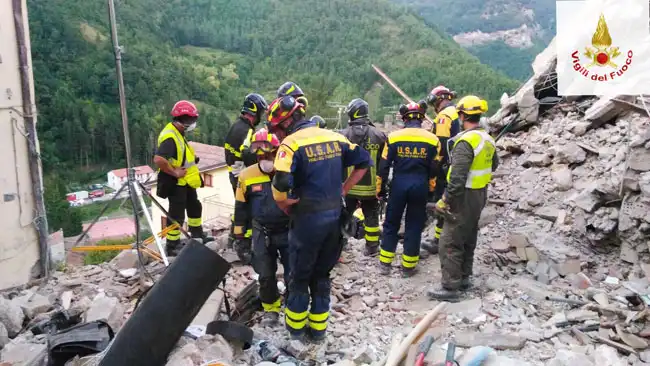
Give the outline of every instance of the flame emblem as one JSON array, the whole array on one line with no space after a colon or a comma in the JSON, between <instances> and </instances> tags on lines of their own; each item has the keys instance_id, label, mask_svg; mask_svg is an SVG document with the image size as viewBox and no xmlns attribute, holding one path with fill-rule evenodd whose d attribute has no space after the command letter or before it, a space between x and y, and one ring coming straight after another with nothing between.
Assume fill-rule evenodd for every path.
<instances>
[{"instance_id":1,"label":"flame emblem","mask_svg":"<svg viewBox=\"0 0 650 366\"><path fill-rule=\"evenodd\" d=\"M604 16L601 12L596 30L592 37L592 47L586 47L584 55L588 58L592 60L591 64L585 66L587 67L598 66L602 67L607 66L617 68L617 65L611 61L620 55L619 47L612 47L612 39Z\"/></svg>"}]
</instances>

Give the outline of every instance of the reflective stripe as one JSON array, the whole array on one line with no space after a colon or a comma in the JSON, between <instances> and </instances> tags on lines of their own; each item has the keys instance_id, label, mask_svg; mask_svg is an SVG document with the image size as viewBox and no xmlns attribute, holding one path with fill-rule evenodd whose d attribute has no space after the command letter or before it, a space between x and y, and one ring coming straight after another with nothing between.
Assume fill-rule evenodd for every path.
<instances>
[{"instance_id":1,"label":"reflective stripe","mask_svg":"<svg viewBox=\"0 0 650 366\"><path fill-rule=\"evenodd\" d=\"M202 225L202 218L188 218L188 226L194 227L198 227Z\"/></svg>"},{"instance_id":2,"label":"reflective stripe","mask_svg":"<svg viewBox=\"0 0 650 366\"><path fill-rule=\"evenodd\" d=\"M311 328L318 331L325 331L327 328L327 321L329 316L329 312L324 312L326 313L316 314L309 314L309 324L310 328Z\"/></svg>"},{"instance_id":3,"label":"reflective stripe","mask_svg":"<svg viewBox=\"0 0 650 366\"><path fill-rule=\"evenodd\" d=\"M379 235L373 236L366 234L365 233L364 238L367 241L379 241Z\"/></svg>"},{"instance_id":4,"label":"reflective stripe","mask_svg":"<svg viewBox=\"0 0 650 366\"><path fill-rule=\"evenodd\" d=\"M240 153L239 157L241 157L241 152L248 148L252 139L252 137L253 129L249 129L247 135L244 140L240 146ZM267 134L270 136L271 136L271 134Z\"/></svg>"},{"instance_id":5,"label":"reflective stripe","mask_svg":"<svg viewBox=\"0 0 650 366\"><path fill-rule=\"evenodd\" d=\"M356 146L355 144L351 144L343 135L338 134L334 135L328 134L326 135L311 137L309 137L290 142L288 145L293 151L297 151L301 147L316 144L330 142L338 142L346 144L350 144L352 146Z\"/></svg>"},{"instance_id":6,"label":"reflective stripe","mask_svg":"<svg viewBox=\"0 0 650 366\"><path fill-rule=\"evenodd\" d=\"M279 314L281 307L281 299L279 298L273 303L269 304L262 302L263 310L266 312L278 312Z\"/></svg>"},{"instance_id":7,"label":"reflective stripe","mask_svg":"<svg viewBox=\"0 0 650 366\"><path fill-rule=\"evenodd\" d=\"M381 249L380 250L380 262L383 263L389 264L392 263L392 259L395 257L395 253L386 251L387 250Z\"/></svg>"},{"instance_id":8,"label":"reflective stripe","mask_svg":"<svg viewBox=\"0 0 650 366\"><path fill-rule=\"evenodd\" d=\"M248 229L244 235L245 238L251 238L252 236L252 229Z\"/></svg>"},{"instance_id":9,"label":"reflective stripe","mask_svg":"<svg viewBox=\"0 0 650 366\"><path fill-rule=\"evenodd\" d=\"M436 226L435 227L435 232L439 234L442 233L443 229L442 227Z\"/></svg>"},{"instance_id":10,"label":"reflective stripe","mask_svg":"<svg viewBox=\"0 0 650 366\"><path fill-rule=\"evenodd\" d=\"M490 183L492 176L492 159L496 149L496 145L494 140L488 133L481 129L470 130L457 135L454 139L450 139L450 141L454 140L453 144L454 148L458 142L465 141L470 144L473 150L474 157L472 161L465 186L466 188L475 189L480 189L485 187ZM447 182L450 179L453 166L453 161L452 150L450 150L450 157L452 164L447 174Z\"/></svg>"},{"instance_id":11,"label":"reflective stripe","mask_svg":"<svg viewBox=\"0 0 650 366\"><path fill-rule=\"evenodd\" d=\"M180 230L176 229L174 230L169 230L166 235L166 239L169 240L179 240L181 236L181 234Z\"/></svg>"},{"instance_id":12,"label":"reflective stripe","mask_svg":"<svg viewBox=\"0 0 650 366\"><path fill-rule=\"evenodd\" d=\"M199 188L201 185L201 180L200 173L195 161L195 153L192 147L188 144L183 136L177 130L172 123L168 123L164 129L161 132L158 138L158 146L159 146L170 137L174 140L176 147L176 158L168 160L173 168L177 168L182 167L187 169L185 176L177 179L177 185L182 186L188 185L192 188Z\"/></svg>"},{"instance_id":13,"label":"reflective stripe","mask_svg":"<svg viewBox=\"0 0 650 366\"><path fill-rule=\"evenodd\" d=\"M378 226L376 227L369 227L364 225L365 236L364 237L366 241L378 241L379 239L379 235L376 235L380 232L380 228Z\"/></svg>"},{"instance_id":14,"label":"reflective stripe","mask_svg":"<svg viewBox=\"0 0 650 366\"><path fill-rule=\"evenodd\" d=\"M402 266L406 268L415 268L419 260L419 256L408 256L403 254L402 257Z\"/></svg>"},{"instance_id":15,"label":"reflective stripe","mask_svg":"<svg viewBox=\"0 0 650 366\"><path fill-rule=\"evenodd\" d=\"M248 186L267 182L271 182L270 176L266 175L261 175L263 176L258 176L246 179L244 181L245 186Z\"/></svg>"},{"instance_id":16,"label":"reflective stripe","mask_svg":"<svg viewBox=\"0 0 650 366\"><path fill-rule=\"evenodd\" d=\"M396 136L391 134L388 138L388 143L393 144L399 142L416 142L427 143L434 146L439 146L439 141L435 139L428 137L420 135L413 135L401 134Z\"/></svg>"},{"instance_id":17,"label":"reflective stripe","mask_svg":"<svg viewBox=\"0 0 650 366\"><path fill-rule=\"evenodd\" d=\"M299 313L294 312L287 307L285 310L285 322L287 326L295 330L302 330L306 326L307 322L308 315L308 311L306 311Z\"/></svg>"},{"instance_id":18,"label":"reflective stripe","mask_svg":"<svg viewBox=\"0 0 650 366\"><path fill-rule=\"evenodd\" d=\"M381 229L377 226L378 227L373 227L365 226L364 224L364 230L369 233L373 233L381 231L379 230Z\"/></svg>"},{"instance_id":19,"label":"reflective stripe","mask_svg":"<svg viewBox=\"0 0 650 366\"><path fill-rule=\"evenodd\" d=\"M224 149L228 150L231 153L236 157L241 159L242 153L236 150L228 143L227 142L224 146Z\"/></svg>"}]
</instances>

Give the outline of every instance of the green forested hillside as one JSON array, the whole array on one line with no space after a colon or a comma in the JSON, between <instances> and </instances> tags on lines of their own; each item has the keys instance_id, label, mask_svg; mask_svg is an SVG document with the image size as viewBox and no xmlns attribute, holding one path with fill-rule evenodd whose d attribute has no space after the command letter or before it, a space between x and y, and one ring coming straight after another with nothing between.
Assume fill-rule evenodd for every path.
<instances>
[{"instance_id":1,"label":"green forested hillside","mask_svg":"<svg viewBox=\"0 0 650 366\"><path fill-rule=\"evenodd\" d=\"M552 39L555 33L555 0L391 0L395 3L401 5L403 9L411 9L422 17L427 24L452 36L462 33L478 31L489 33L519 28L525 24L534 35L532 47L522 49L509 46L502 40L498 40L484 44L469 47L468 51L476 56L484 63L517 80L524 80L532 74L531 64L537 54L543 50Z\"/></svg>"},{"instance_id":2,"label":"green forested hillside","mask_svg":"<svg viewBox=\"0 0 650 366\"><path fill-rule=\"evenodd\" d=\"M448 84L460 93L476 93L495 102L504 91L511 91L518 84L482 64L446 36L424 25L420 18L383 0L342 0L289 2L273 0L125 0L117 2L120 42L124 48L123 63L134 160L138 163L148 163L159 130L168 119L168 112L175 100L186 98L198 101L202 112L199 127L191 139L217 144L222 142L230 120L237 114L241 100L248 91L259 91L271 100L278 85L287 80L294 80L307 91L310 102L309 112L331 115L335 112L324 105L327 100L346 101L365 93L380 79L369 66L374 63L383 68L404 90L415 98L423 96L431 87L440 83ZM116 168L122 165L124 154L113 57L105 2L81 0L32 0L28 2L42 156L45 170L78 174L80 167ZM386 86L373 101L373 107L399 103L401 98Z\"/></svg>"}]
</instances>

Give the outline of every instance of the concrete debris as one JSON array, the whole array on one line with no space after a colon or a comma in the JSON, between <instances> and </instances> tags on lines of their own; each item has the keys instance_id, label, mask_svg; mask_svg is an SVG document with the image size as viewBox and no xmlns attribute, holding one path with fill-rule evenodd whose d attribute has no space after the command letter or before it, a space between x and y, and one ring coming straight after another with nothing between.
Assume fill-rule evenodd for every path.
<instances>
[{"instance_id":1,"label":"concrete debris","mask_svg":"<svg viewBox=\"0 0 650 366\"><path fill-rule=\"evenodd\" d=\"M9 337L14 338L21 330L23 325L23 321L25 316L23 311L19 303L5 299L0 296L0 322L3 323L7 331Z\"/></svg>"},{"instance_id":2,"label":"concrete debris","mask_svg":"<svg viewBox=\"0 0 650 366\"><path fill-rule=\"evenodd\" d=\"M113 330L117 332L121 326L123 321L124 309L122 305L117 298L107 296L103 293L100 293L93 299L92 304L86 313L85 320L87 322L98 320L104 320L111 326Z\"/></svg>"},{"instance_id":3,"label":"concrete debris","mask_svg":"<svg viewBox=\"0 0 650 366\"><path fill-rule=\"evenodd\" d=\"M13 341L5 346L0 353L0 359L10 365L38 366L43 363L47 356L47 348L45 343L27 343L17 342Z\"/></svg>"},{"instance_id":4,"label":"concrete debris","mask_svg":"<svg viewBox=\"0 0 650 366\"><path fill-rule=\"evenodd\" d=\"M3 323L0 322L0 351L8 342L9 344L9 336L6 328Z\"/></svg>"},{"instance_id":5,"label":"concrete debris","mask_svg":"<svg viewBox=\"0 0 650 366\"><path fill-rule=\"evenodd\" d=\"M28 319L33 319L35 316L46 312L52 308L52 304L48 298L37 293L29 291L25 295L13 299L13 302L19 304L23 311L25 315Z\"/></svg>"},{"instance_id":6,"label":"concrete debris","mask_svg":"<svg viewBox=\"0 0 650 366\"><path fill-rule=\"evenodd\" d=\"M595 350L593 355L594 359L594 363L597 365L620 366L627 366L627 361L620 357L615 349L609 346L605 345L599 345Z\"/></svg>"},{"instance_id":7,"label":"concrete debris","mask_svg":"<svg viewBox=\"0 0 650 366\"><path fill-rule=\"evenodd\" d=\"M487 346L497 350L519 350L523 348L527 340L527 339L516 335L506 334L484 333L473 333L467 332L465 333L456 334L456 342L458 346L463 347Z\"/></svg>"}]
</instances>

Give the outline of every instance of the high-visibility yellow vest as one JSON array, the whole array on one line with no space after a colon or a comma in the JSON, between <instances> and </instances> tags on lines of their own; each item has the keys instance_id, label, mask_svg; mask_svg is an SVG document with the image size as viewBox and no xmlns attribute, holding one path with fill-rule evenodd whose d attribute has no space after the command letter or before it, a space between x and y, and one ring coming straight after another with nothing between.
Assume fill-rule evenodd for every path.
<instances>
[{"instance_id":1,"label":"high-visibility yellow vest","mask_svg":"<svg viewBox=\"0 0 650 366\"><path fill-rule=\"evenodd\" d=\"M176 147L176 158L169 159L169 163L173 168L177 168L181 167L186 169L186 174L183 178L178 178L177 185L182 186L187 185L192 188L197 188L201 187L201 179L198 166L195 161L195 153L192 147L187 143L185 139L174 126L172 123L168 123L164 129L161 132L158 138L158 147L166 140L170 138L174 140ZM185 162L183 162L183 158L185 155Z\"/></svg>"},{"instance_id":2,"label":"high-visibility yellow vest","mask_svg":"<svg viewBox=\"0 0 650 366\"><path fill-rule=\"evenodd\" d=\"M465 187L472 189L480 189L485 187L490 183L492 176L492 160L496 150L496 144L493 138L487 132L482 129L477 129L464 132L458 135L453 144L453 148L461 141L467 141L471 146L474 153L474 158L471 164ZM452 164L447 175L447 181L449 182L453 165L453 149L450 153Z\"/></svg>"}]
</instances>

